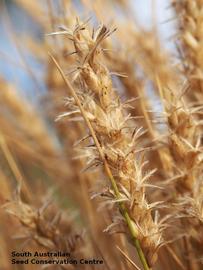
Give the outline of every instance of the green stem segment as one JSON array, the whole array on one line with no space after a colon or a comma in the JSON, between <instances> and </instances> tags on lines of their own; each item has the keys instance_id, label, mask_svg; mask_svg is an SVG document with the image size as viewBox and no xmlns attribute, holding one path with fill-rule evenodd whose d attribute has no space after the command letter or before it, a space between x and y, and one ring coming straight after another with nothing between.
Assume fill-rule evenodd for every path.
<instances>
[{"instance_id":1,"label":"green stem segment","mask_svg":"<svg viewBox=\"0 0 203 270\"><path fill-rule=\"evenodd\" d=\"M76 102L80 110L89 129L96 146L98 150L100 156L103 162L105 170L108 176L112 186L114 193L115 197L117 200L121 199L121 196L115 180L110 169L105 157L103 151L95 133L95 132L88 118L87 117L79 98L78 97L74 89L69 81L66 77L63 71L55 58L49 53L50 56L60 73L65 83L70 91ZM123 202L119 202L119 208L121 212L121 213L125 219L127 225L133 241L133 243L136 249L139 256L141 262L143 266L144 270L151 270L151 269L148 265L147 261L140 245L140 243L138 239L137 238L138 232L136 231L131 219L126 208L124 203Z\"/></svg>"},{"instance_id":2,"label":"green stem segment","mask_svg":"<svg viewBox=\"0 0 203 270\"><path fill-rule=\"evenodd\" d=\"M148 265L147 261L140 245L140 243L137 237L138 234L135 229L131 219L123 202L119 202L119 208L126 222L132 238L133 243L136 249L141 262L143 266L144 270L149 270L151 269ZM117 186L116 182L109 168L107 161L105 160L104 162L104 166L108 176L109 176L112 187L113 188L116 199L120 199L121 197L120 193Z\"/></svg>"}]
</instances>

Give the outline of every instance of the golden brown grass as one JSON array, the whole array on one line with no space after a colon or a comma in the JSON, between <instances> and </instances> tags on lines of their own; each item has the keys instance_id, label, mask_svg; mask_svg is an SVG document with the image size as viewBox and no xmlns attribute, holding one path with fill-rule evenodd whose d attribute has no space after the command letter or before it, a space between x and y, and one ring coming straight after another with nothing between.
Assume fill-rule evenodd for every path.
<instances>
[{"instance_id":1,"label":"golden brown grass","mask_svg":"<svg viewBox=\"0 0 203 270\"><path fill-rule=\"evenodd\" d=\"M79 2L80 9L71 1L61 0L57 7L54 1L33 1L16 0L15 2L39 25L45 35L43 39L37 41L29 36L24 36L21 41L16 37L8 12L4 5L5 16L4 21L8 33L20 54L21 62L18 67L26 70L36 86L35 96L39 93L37 77L24 56L24 47L45 65L44 83L48 90L37 105L27 100L20 93L16 85L1 78L0 105L0 175L1 179L0 200L1 204L0 213L0 269L22 269L21 265L13 267L10 262L10 254L12 250L50 251L57 250L71 252L71 259L90 258L98 258L103 259L102 269L132 269L157 270L164 269L201 270L203 258L202 248L203 242L203 213L202 92L202 23L202 0L172 0L170 8L175 11L177 22L177 33L173 41L178 49L175 53L169 53L159 39L158 32L154 23L150 29L146 29L133 20L128 1L93 1L85 0ZM93 19L85 19L90 11L103 23L93 23ZM0 52L0 56L12 64L19 65L11 58ZM40 266L27 265L25 269L41 269ZM87 265L80 269L98 269L93 265ZM73 265L67 265L63 269L78 269ZM122 13L121 20L117 15L117 11ZM84 15L78 14L82 10Z\"/></svg>"}]
</instances>

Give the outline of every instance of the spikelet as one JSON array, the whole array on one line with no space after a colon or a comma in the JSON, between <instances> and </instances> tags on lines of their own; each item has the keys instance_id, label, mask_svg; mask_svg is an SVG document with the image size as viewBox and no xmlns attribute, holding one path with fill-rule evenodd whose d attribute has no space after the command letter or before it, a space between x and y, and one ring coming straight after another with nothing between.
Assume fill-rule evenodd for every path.
<instances>
[{"instance_id":1,"label":"spikelet","mask_svg":"<svg viewBox=\"0 0 203 270\"><path fill-rule=\"evenodd\" d=\"M70 252L72 257L76 256L77 254L84 255L85 249L81 249L81 244L84 244L84 233L77 233L73 228L73 220L66 215L64 211L58 210L58 207L54 203L49 200L45 201L40 208L24 203L18 196L18 198L7 203L2 206L8 214L15 217L20 223L22 227L21 233L19 238L26 239L30 239L36 243L38 247L44 248L48 251L55 251L59 250L65 252ZM16 236L18 238L19 231ZM88 246L86 244L85 248Z\"/></svg>"},{"instance_id":2,"label":"spikelet","mask_svg":"<svg viewBox=\"0 0 203 270\"><path fill-rule=\"evenodd\" d=\"M172 3L179 17L179 26L180 30L179 37L180 42L184 56L184 72L189 82L191 88L194 93L189 93L195 96L195 98L202 97L203 91L203 83L202 85L203 73L202 71L203 67L203 63L202 59L203 55L203 51L202 47L203 41L203 0L174 0Z\"/></svg>"},{"instance_id":3,"label":"spikelet","mask_svg":"<svg viewBox=\"0 0 203 270\"><path fill-rule=\"evenodd\" d=\"M196 218L201 222L201 216L199 213L201 208L199 198L203 196L202 191L202 181L200 180L202 177L202 154L201 141L202 131L200 121L199 123L202 108L198 106L194 107L190 105L191 108L186 110L183 104L177 105L177 106L169 123L171 127L175 130L177 137L174 135L175 140L174 141L177 147L174 146L176 158L180 158L180 164L182 163L181 168L185 167L183 170L183 180L182 184L186 183L186 188L189 195L185 194L184 198L187 205L191 202L189 209L189 213L197 213ZM183 60L184 74L187 78L189 85L185 94L185 98L186 104L190 102L198 102L202 97L203 90L202 85L202 52L203 54L202 48L203 34L202 30L203 20L203 0L196 0L192 1L188 0L178 1L180 0L173 0L172 4L179 16L179 39L184 58Z\"/></svg>"},{"instance_id":4,"label":"spikelet","mask_svg":"<svg viewBox=\"0 0 203 270\"><path fill-rule=\"evenodd\" d=\"M110 74L108 70L99 60L99 56L101 51L99 45L111 33L105 26L101 26L92 38L87 26L78 22L72 35L72 39L76 49L79 72L74 80L81 82L80 87L77 92L86 115L91 123L98 139L105 156L119 187L119 191L129 212L131 220L132 220L144 253L150 266L154 264L157 258L157 250L163 244L162 231L165 227L165 225L152 218L152 210L157 204L149 204L146 199L145 192L146 182L155 171L144 173L144 167L145 163L142 156L135 159L135 153L138 148L137 141L142 135L142 129L134 126L136 125L132 120L130 115L126 112L125 107L120 100L113 88ZM85 151L89 151L89 163L97 161L103 162L100 158L94 145ZM77 106L72 102L69 106L75 110Z\"/></svg>"}]
</instances>

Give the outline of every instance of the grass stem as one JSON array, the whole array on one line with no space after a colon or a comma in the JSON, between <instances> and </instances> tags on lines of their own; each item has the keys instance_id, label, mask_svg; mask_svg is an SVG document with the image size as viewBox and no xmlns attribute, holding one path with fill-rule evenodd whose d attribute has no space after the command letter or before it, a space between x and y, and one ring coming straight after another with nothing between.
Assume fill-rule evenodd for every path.
<instances>
[{"instance_id":1,"label":"grass stem","mask_svg":"<svg viewBox=\"0 0 203 270\"><path fill-rule=\"evenodd\" d=\"M100 157L103 162L105 171L108 176L112 186L116 200L121 198L121 196L116 183L105 157L100 144L97 138L94 130L88 118L87 117L82 105L74 89L69 81L66 77L58 62L57 61L51 53L49 53L49 55L53 61L60 73L71 94L75 100L88 127L92 136L99 153ZM137 238L137 232L129 215L124 203L123 202L119 202L119 208L121 213L125 219L127 225L132 238L133 244L134 245L136 249L144 270L149 270L151 269L148 265L147 261L141 247L138 239Z\"/></svg>"}]
</instances>

